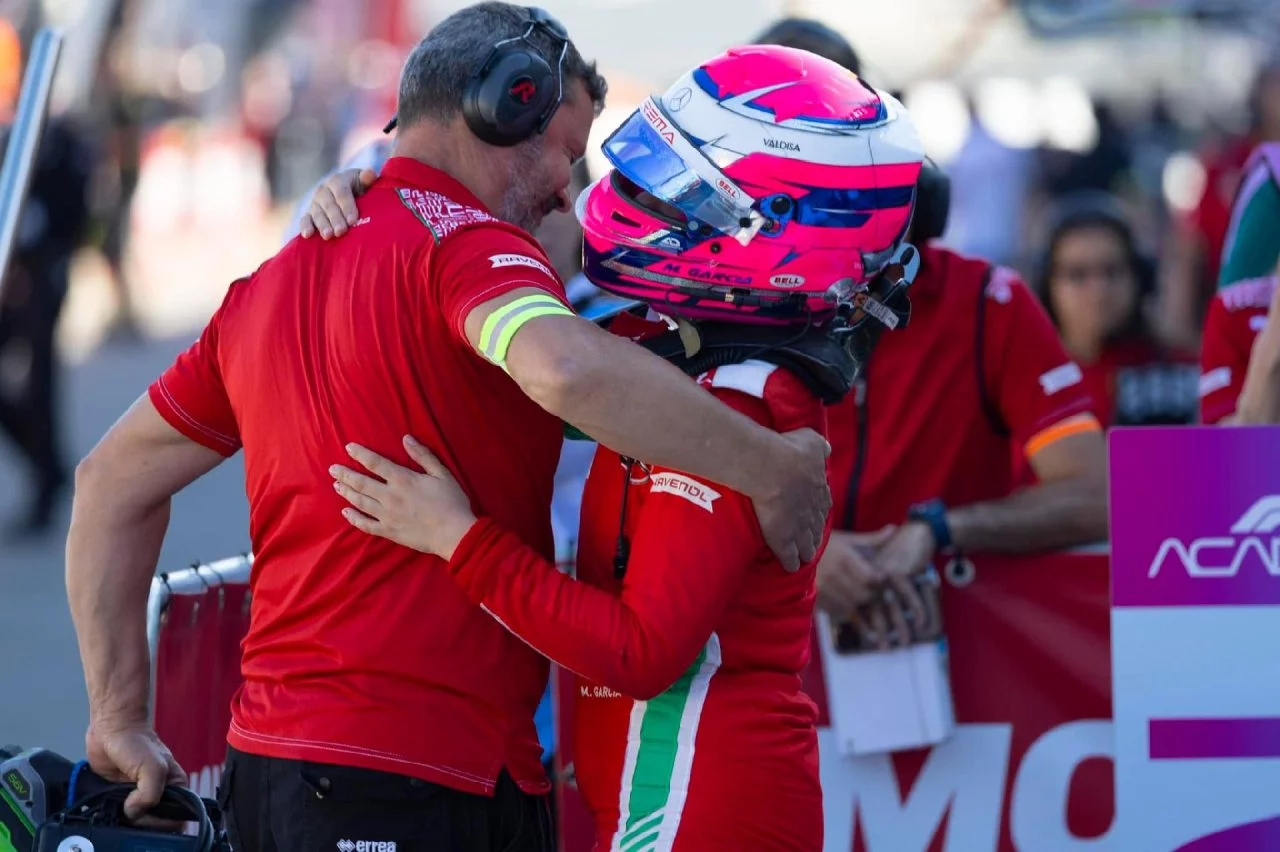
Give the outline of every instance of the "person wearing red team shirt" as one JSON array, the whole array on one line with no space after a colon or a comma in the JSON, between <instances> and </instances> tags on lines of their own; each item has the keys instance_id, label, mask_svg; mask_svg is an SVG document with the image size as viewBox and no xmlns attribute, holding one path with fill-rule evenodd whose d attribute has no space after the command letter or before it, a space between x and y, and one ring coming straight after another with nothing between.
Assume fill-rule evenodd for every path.
<instances>
[{"instance_id":1,"label":"person wearing red team shirt","mask_svg":"<svg viewBox=\"0 0 1280 852\"><path fill-rule=\"evenodd\" d=\"M1013 271L933 245L926 245L913 291L911 324L882 341L853 394L829 411L836 530L818 567L818 604L837 621L856 625L866 643L882 647L907 641L928 623L927 610L910 579L927 570L938 551L1023 553L1061 548L1104 540L1107 532L1105 443L1078 365L1067 355L1037 297ZM933 235L945 227L945 210L933 218ZM1023 488L1025 462L1039 481Z\"/></svg>"},{"instance_id":2,"label":"person wearing red team shirt","mask_svg":"<svg viewBox=\"0 0 1280 852\"><path fill-rule=\"evenodd\" d=\"M584 494L577 579L563 575L507 524L473 508L450 474L452 464L415 445L413 455L423 474L364 451L355 456L377 479L350 468L335 474L353 526L450 560L449 571L466 594L532 647L576 674L573 737L577 786L596 823L596 849L733 850L816 852L824 847L814 704L801 689L814 613L813 565L787 576L769 553L742 496L673 467L642 465L605 448L598 451ZM665 352L716 399L774 429L823 428L824 404L842 397L881 329L903 326L908 308L900 297L917 253L905 241L923 152L903 107L827 60L784 46L735 47L679 79L664 96L649 99L603 145L614 168L580 200L586 274L601 288L653 306L648 323L623 313L610 329ZM745 109L718 109L750 89L776 93ZM712 139L723 156L712 159L694 139ZM718 199L746 199L731 215ZM713 271L733 284L707 284Z\"/></svg>"},{"instance_id":3,"label":"person wearing red team shirt","mask_svg":"<svg viewBox=\"0 0 1280 852\"><path fill-rule=\"evenodd\" d=\"M1233 236L1233 212L1251 154L1260 143L1280 141L1280 58L1273 57L1262 65L1255 76L1249 95L1250 127L1246 133L1228 138L1201 155L1205 178L1201 196L1193 210L1178 223L1176 238L1167 241L1169 274L1163 277L1161 298L1162 328L1172 341L1189 346L1198 342L1202 324L1216 287L1230 285L1231 280L1219 280L1222 273L1231 273L1230 253Z\"/></svg>"},{"instance_id":4,"label":"person wearing red team shirt","mask_svg":"<svg viewBox=\"0 0 1280 852\"><path fill-rule=\"evenodd\" d=\"M1099 420L1107 427L1118 425L1185 425L1196 421L1198 372L1195 355L1173 351L1162 345L1146 320L1155 288L1153 264L1143 256L1126 214L1116 198L1104 193L1085 192L1061 198L1051 218L1038 291L1067 349L1082 369L1084 389L1090 394Z\"/></svg>"},{"instance_id":5,"label":"person wearing red team shirt","mask_svg":"<svg viewBox=\"0 0 1280 852\"><path fill-rule=\"evenodd\" d=\"M439 561L354 530L336 515L341 502L325 475L353 441L407 460L400 438L413 432L453 467L472 504L547 558L553 556L549 509L563 420L638 460L679 468L752 497L763 535L790 569L814 558L823 538L827 504L825 442L813 431L784 436L717 402L661 359L570 314L561 283L530 233L548 211L563 206L572 163L582 156L605 83L545 11L482 2L442 21L409 57L400 82L398 151L364 201L363 217L341 241L294 240L251 275L235 283L195 344L133 405L79 466L67 556L67 585L90 701L88 761L101 774L138 783L125 808L134 818L183 775L147 722L149 669L144 613L173 494L243 448L253 550L251 625L242 647L243 684L233 701L229 756L221 793L237 850L333 850L354 839L412 850L542 850L551 847L543 796L548 788L532 718L547 679L546 661L468 600ZM524 76L540 62L548 71L538 81Z\"/></svg>"},{"instance_id":6,"label":"person wearing red team shirt","mask_svg":"<svg viewBox=\"0 0 1280 852\"><path fill-rule=\"evenodd\" d=\"M1280 223L1277 184L1280 179L1280 144L1261 145L1254 155L1252 169L1232 211L1232 227L1220 289L1208 309L1203 336L1200 388L1202 421L1207 424L1265 425L1280 422L1280 326L1268 320L1279 311L1280 289L1277 285L1276 257L1280 241Z\"/></svg>"},{"instance_id":7,"label":"person wearing red team shirt","mask_svg":"<svg viewBox=\"0 0 1280 852\"><path fill-rule=\"evenodd\" d=\"M1206 319L1201 357L1201 374L1199 383L1201 420L1205 425L1232 424L1245 425L1275 423L1280 411L1275 392L1280 374L1280 338L1268 320L1280 301L1280 274L1239 282L1218 292L1211 303Z\"/></svg>"}]
</instances>

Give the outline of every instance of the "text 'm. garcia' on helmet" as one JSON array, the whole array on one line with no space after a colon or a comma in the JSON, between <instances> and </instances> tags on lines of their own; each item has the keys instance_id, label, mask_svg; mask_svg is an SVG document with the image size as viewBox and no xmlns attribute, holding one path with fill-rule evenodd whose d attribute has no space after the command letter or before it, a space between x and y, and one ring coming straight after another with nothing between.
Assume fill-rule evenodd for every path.
<instances>
[{"instance_id":1,"label":"text 'm. garcia' on helmet","mask_svg":"<svg viewBox=\"0 0 1280 852\"><path fill-rule=\"evenodd\" d=\"M726 319L736 322L822 322L897 256L908 232L924 153L913 123L900 103L833 62L804 51L770 45L733 48L685 74L663 95L648 98L604 143L604 153L614 168L579 197L578 214L584 229L584 271L595 284L614 293L650 303L662 312L697 319Z\"/></svg>"}]
</instances>

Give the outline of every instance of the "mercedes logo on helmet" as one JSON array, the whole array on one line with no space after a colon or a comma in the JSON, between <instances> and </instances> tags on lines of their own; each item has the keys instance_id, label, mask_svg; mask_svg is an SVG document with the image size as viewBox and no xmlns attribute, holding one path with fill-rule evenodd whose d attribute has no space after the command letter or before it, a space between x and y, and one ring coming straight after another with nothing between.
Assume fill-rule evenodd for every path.
<instances>
[{"instance_id":1,"label":"mercedes logo on helmet","mask_svg":"<svg viewBox=\"0 0 1280 852\"><path fill-rule=\"evenodd\" d=\"M666 105L671 112L677 112L683 109L690 101L693 93L689 87L684 87L671 96Z\"/></svg>"}]
</instances>

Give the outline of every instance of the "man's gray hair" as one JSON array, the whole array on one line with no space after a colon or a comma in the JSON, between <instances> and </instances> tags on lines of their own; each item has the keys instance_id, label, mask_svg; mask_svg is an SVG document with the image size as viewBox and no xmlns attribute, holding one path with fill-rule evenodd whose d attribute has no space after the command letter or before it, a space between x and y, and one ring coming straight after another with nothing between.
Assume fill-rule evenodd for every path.
<instances>
[{"instance_id":1,"label":"man's gray hair","mask_svg":"<svg viewBox=\"0 0 1280 852\"><path fill-rule=\"evenodd\" d=\"M463 95L472 77L480 68L496 44L502 40L520 37L529 27L532 15L527 7L501 2L480 2L458 11L442 21L414 48L403 69L398 96L398 117L401 127L425 120L448 122L461 111ZM606 81L598 72L594 62L588 63L570 41L563 68L565 87L574 79L583 81L598 113L602 107L607 89ZM535 27L528 40L554 68L559 57L560 45L541 29Z\"/></svg>"}]
</instances>

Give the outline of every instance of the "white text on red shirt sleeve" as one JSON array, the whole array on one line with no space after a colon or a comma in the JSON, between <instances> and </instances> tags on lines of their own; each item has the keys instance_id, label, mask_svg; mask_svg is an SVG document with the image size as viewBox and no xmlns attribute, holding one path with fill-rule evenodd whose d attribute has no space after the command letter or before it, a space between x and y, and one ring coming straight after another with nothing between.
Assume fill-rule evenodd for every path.
<instances>
[{"instance_id":1,"label":"white text on red shirt sleeve","mask_svg":"<svg viewBox=\"0 0 1280 852\"><path fill-rule=\"evenodd\" d=\"M1083 373L1067 353L1046 311L1025 283L1008 269L997 267L993 272L987 293L986 314L986 375L992 379L990 385L992 398L1018 446L1025 446L1039 435L1068 419L1092 420L1092 426L1097 428L1097 421L1090 412L1093 402L1083 385Z\"/></svg>"},{"instance_id":2,"label":"white text on red shirt sleeve","mask_svg":"<svg viewBox=\"0 0 1280 852\"><path fill-rule=\"evenodd\" d=\"M447 237L433 252L430 273L435 297L447 321L461 339L465 341L465 319L476 306L519 289L532 288L543 290L568 306L564 287L541 248L534 239L511 226L500 223L485 223L466 227Z\"/></svg>"}]
</instances>

